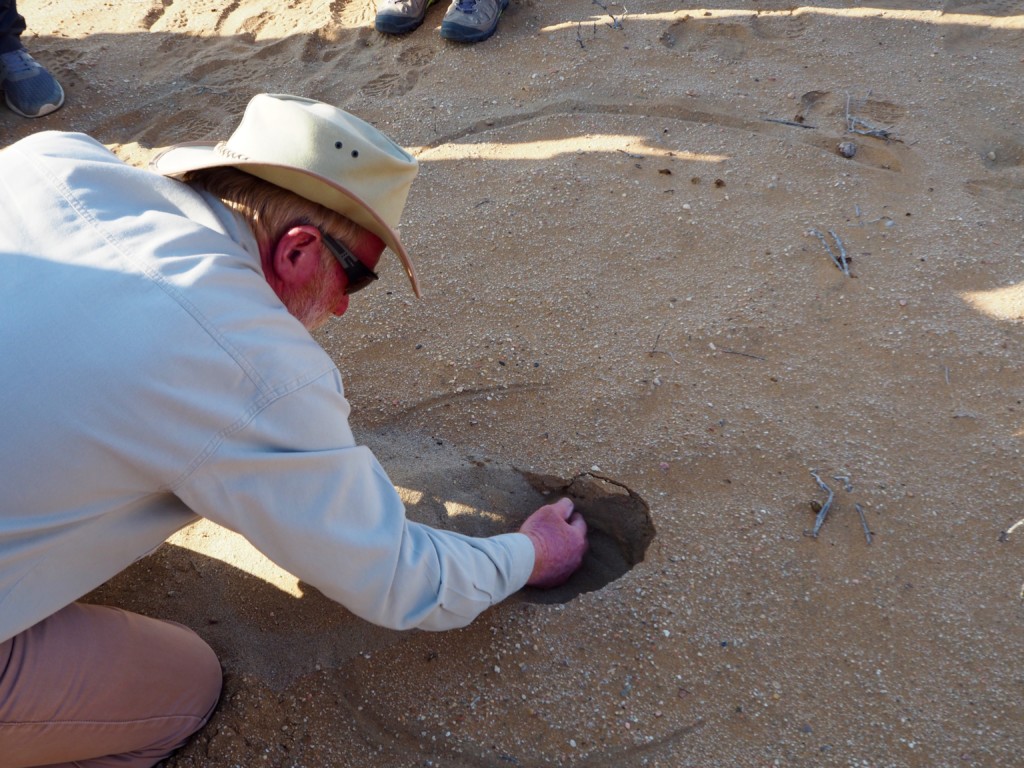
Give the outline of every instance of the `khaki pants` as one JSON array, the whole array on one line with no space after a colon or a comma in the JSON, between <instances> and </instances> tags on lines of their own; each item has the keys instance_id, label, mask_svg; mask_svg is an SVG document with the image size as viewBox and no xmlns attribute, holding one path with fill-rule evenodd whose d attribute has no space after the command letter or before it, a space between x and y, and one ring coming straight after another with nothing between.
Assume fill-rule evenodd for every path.
<instances>
[{"instance_id":1,"label":"khaki pants","mask_svg":"<svg viewBox=\"0 0 1024 768\"><path fill-rule=\"evenodd\" d=\"M222 679L220 666L211 648L191 630L179 624L148 618L114 608L75 603L0 645L0 768L75 766L79 768L149 768L170 754L206 723L219 697Z\"/></svg>"}]
</instances>

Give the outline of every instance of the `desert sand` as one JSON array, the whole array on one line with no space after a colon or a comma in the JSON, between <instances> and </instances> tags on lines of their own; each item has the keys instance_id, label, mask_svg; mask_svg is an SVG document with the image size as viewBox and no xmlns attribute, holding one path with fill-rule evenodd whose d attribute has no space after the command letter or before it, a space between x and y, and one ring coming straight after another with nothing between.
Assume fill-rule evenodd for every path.
<instances>
[{"instance_id":1,"label":"desert sand","mask_svg":"<svg viewBox=\"0 0 1024 768\"><path fill-rule=\"evenodd\" d=\"M252 94L283 91L335 103L378 125L421 160L401 229L426 291L414 300L394 259L384 263L382 280L317 337L342 369L357 436L376 451L416 519L481 535L506 529L559 492L576 497L598 536L585 575L554 594L518 594L461 631L397 633L368 625L264 560L243 541L206 523L193 526L88 597L192 625L223 658L225 698L207 728L167 763L170 768L485 766L1000 766L1024 765L1024 535L1020 453L1024 431L1024 1L668 2L512 1L493 39L470 47L440 40L441 3L414 34L390 39L372 31L373 0L274 3L269 0L23 0L27 47L64 82L67 106L36 122L0 109L0 144L42 129L86 131L135 165L176 141L226 138Z\"/></svg>"}]
</instances>

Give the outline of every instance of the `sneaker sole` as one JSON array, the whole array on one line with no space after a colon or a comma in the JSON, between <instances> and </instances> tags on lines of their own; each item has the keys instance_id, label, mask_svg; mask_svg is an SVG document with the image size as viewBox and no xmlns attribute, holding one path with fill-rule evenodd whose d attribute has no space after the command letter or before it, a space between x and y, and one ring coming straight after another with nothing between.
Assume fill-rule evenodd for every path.
<instances>
[{"instance_id":1,"label":"sneaker sole","mask_svg":"<svg viewBox=\"0 0 1024 768\"><path fill-rule=\"evenodd\" d=\"M501 9L496 18L493 26L486 30L481 30L456 24L448 24L442 22L440 33L441 37L454 42L467 43L483 42L495 33L500 19L504 11L508 6L510 0L503 0Z\"/></svg>"},{"instance_id":2,"label":"sneaker sole","mask_svg":"<svg viewBox=\"0 0 1024 768\"><path fill-rule=\"evenodd\" d=\"M20 116L31 119L43 117L56 111L64 104L65 96L62 90L60 100L55 104L46 104L41 107L39 112L35 114L30 114L23 112L13 105L9 98L5 97L5 101L7 106L11 111Z\"/></svg>"}]
</instances>

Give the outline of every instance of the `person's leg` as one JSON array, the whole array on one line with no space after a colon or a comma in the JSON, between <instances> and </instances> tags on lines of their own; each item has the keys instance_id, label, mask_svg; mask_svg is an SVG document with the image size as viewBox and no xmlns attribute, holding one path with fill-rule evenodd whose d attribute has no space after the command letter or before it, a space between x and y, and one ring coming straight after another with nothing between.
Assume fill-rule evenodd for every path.
<instances>
[{"instance_id":1,"label":"person's leg","mask_svg":"<svg viewBox=\"0 0 1024 768\"><path fill-rule=\"evenodd\" d=\"M30 766L72 766L82 768L148 768L168 756L206 723L219 697L222 679L220 666L211 648L189 628L108 607L75 603L0 645L0 768L26 768Z\"/></svg>"},{"instance_id":2,"label":"person's leg","mask_svg":"<svg viewBox=\"0 0 1024 768\"><path fill-rule=\"evenodd\" d=\"M21 48L20 36L26 27L25 20L16 10L16 0L0 0L0 54L7 53Z\"/></svg>"},{"instance_id":3,"label":"person's leg","mask_svg":"<svg viewBox=\"0 0 1024 768\"><path fill-rule=\"evenodd\" d=\"M0 88L4 91L6 104L11 110L24 117L41 117L58 109L64 104L64 91L51 73L24 50L19 38L26 27L24 18L16 11L16 0L0 0Z\"/></svg>"}]
</instances>

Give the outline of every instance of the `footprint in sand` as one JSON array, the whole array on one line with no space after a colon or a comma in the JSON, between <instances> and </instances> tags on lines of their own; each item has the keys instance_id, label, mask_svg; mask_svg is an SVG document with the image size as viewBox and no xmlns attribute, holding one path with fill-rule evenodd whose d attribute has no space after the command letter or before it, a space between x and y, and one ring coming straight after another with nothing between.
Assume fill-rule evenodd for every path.
<instances>
[{"instance_id":1,"label":"footprint in sand","mask_svg":"<svg viewBox=\"0 0 1024 768\"><path fill-rule=\"evenodd\" d=\"M376 12L376 0L331 0L330 9L332 18L338 19L343 27L350 28L358 27L367 29L372 28Z\"/></svg>"},{"instance_id":2,"label":"footprint in sand","mask_svg":"<svg viewBox=\"0 0 1024 768\"><path fill-rule=\"evenodd\" d=\"M687 18L674 22L665 29L659 37L659 41L668 48L677 48L683 52L707 51L717 58L726 61L739 61L747 56L749 46L755 40L773 41L778 40L787 41L797 39L806 32L808 21L804 14L771 14L753 16L748 23L712 19L706 20Z\"/></svg>"},{"instance_id":3,"label":"footprint in sand","mask_svg":"<svg viewBox=\"0 0 1024 768\"><path fill-rule=\"evenodd\" d=\"M665 47L685 53L708 51L720 58L731 61L742 59L745 53L746 43L751 38L751 31L746 25L719 21L703 21L686 18L672 23L659 35L659 40Z\"/></svg>"},{"instance_id":4,"label":"footprint in sand","mask_svg":"<svg viewBox=\"0 0 1024 768\"><path fill-rule=\"evenodd\" d=\"M384 73L372 79L361 87L360 91L367 95L377 97L386 97L399 96L409 92L415 85L418 79L418 72L414 69L403 74L391 73Z\"/></svg>"},{"instance_id":5,"label":"footprint in sand","mask_svg":"<svg viewBox=\"0 0 1024 768\"><path fill-rule=\"evenodd\" d=\"M808 91L801 96L799 109L795 118L799 122L810 124L833 122L837 120L841 123L845 122L848 115L866 121L883 128L889 128L906 114L905 108L892 102L868 97L858 97L854 95L827 91Z\"/></svg>"},{"instance_id":6,"label":"footprint in sand","mask_svg":"<svg viewBox=\"0 0 1024 768\"><path fill-rule=\"evenodd\" d=\"M943 44L946 49L953 52L971 52L979 46L991 45L998 39L1002 45L1011 41L1019 41L1024 35L1019 29L1013 30L1000 28L999 18L1024 15L1024 0L991 0L987 2L974 0L952 0L943 7L944 14L961 14L967 16L991 17L991 24L955 24L943 27L940 33Z\"/></svg>"},{"instance_id":7,"label":"footprint in sand","mask_svg":"<svg viewBox=\"0 0 1024 768\"><path fill-rule=\"evenodd\" d=\"M990 173L985 177L965 181L964 188L971 196L985 201L986 206L1013 216L1019 216L1024 207L1024 141L1012 134L999 134L992 136L986 136L973 145L986 169Z\"/></svg>"},{"instance_id":8,"label":"footprint in sand","mask_svg":"<svg viewBox=\"0 0 1024 768\"><path fill-rule=\"evenodd\" d=\"M402 49L397 58L397 63L402 66L407 67L423 67L432 61L436 54L436 51L433 47L425 45L410 45Z\"/></svg>"},{"instance_id":9,"label":"footprint in sand","mask_svg":"<svg viewBox=\"0 0 1024 768\"><path fill-rule=\"evenodd\" d=\"M803 35L807 29L808 23L806 14L791 14L783 15L774 14L755 16L750 23L751 28L755 37L766 40L793 40Z\"/></svg>"}]
</instances>

